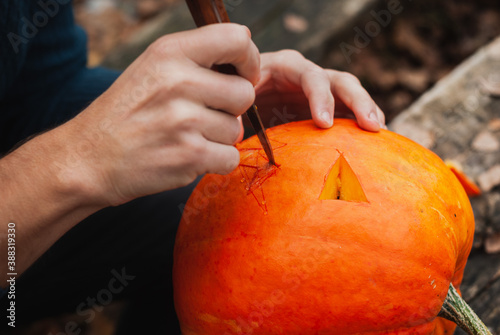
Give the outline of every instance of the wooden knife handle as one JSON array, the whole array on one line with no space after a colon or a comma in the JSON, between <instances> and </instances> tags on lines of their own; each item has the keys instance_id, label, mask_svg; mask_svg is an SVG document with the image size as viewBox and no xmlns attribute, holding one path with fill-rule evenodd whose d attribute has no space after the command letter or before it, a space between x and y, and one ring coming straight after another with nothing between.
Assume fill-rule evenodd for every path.
<instances>
[{"instance_id":1,"label":"wooden knife handle","mask_svg":"<svg viewBox=\"0 0 500 335\"><path fill-rule=\"evenodd\" d=\"M222 0L185 0L189 8L193 18L197 26L200 27L206 25L218 23L225 23L230 22L229 18L226 11L224 4ZM218 72L226 74L237 75L237 72L234 66L230 64L223 64L221 65L216 65L215 67Z\"/></svg>"},{"instance_id":2,"label":"wooden knife handle","mask_svg":"<svg viewBox=\"0 0 500 335\"><path fill-rule=\"evenodd\" d=\"M224 4L222 0L186 0L188 6L196 24L199 27L210 24L219 23L225 23L230 22L229 18L226 11Z\"/></svg>"}]
</instances>

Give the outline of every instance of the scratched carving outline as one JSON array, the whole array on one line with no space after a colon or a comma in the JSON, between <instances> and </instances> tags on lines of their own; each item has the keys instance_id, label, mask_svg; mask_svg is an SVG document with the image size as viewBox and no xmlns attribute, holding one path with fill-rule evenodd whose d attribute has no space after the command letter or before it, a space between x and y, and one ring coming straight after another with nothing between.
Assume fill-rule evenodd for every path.
<instances>
[{"instance_id":1,"label":"scratched carving outline","mask_svg":"<svg viewBox=\"0 0 500 335\"><path fill-rule=\"evenodd\" d=\"M266 215L268 212L267 203L265 199L265 195L262 186L269 178L277 174L280 168L280 164L270 166L264 151L261 147L253 147L249 148L241 148L240 153L249 152L256 152L243 157L238 167L242 178L240 181L245 184L245 188L247 192L247 195L251 194L259 206ZM273 147L273 151L275 152L286 146L287 144L276 140L270 139Z\"/></svg>"}]
</instances>

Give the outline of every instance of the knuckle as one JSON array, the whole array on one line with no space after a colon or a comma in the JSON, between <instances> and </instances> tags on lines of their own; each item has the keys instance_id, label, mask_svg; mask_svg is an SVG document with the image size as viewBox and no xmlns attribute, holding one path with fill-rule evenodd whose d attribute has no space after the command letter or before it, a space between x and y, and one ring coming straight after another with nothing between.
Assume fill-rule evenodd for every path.
<instances>
[{"instance_id":1,"label":"knuckle","mask_svg":"<svg viewBox=\"0 0 500 335\"><path fill-rule=\"evenodd\" d=\"M360 82L358 78L352 74L348 72L341 72L338 74L341 80L355 82L353 83L360 84Z\"/></svg>"},{"instance_id":2,"label":"knuckle","mask_svg":"<svg viewBox=\"0 0 500 335\"><path fill-rule=\"evenodd\" d=\"M327 79L329 78L327 73L324 69L320 67L315 64L312 64L312 65L308 70L309 75L315 76L316 78L319 77L324 77L321 79Z\"/></svg>"},{"instance_id":3,"label":"knuckle","mask_svg":"<svg viewBox=\"0 0 500 335\"><path fill-rule=\"evenodd\" d=\"M199 113L194 110L190 110L186 111L186 110L181 109L176 112L177 116L176 121L176 125L180 130L190 132L197 131L200 127L200 118ZM195 143L196 146L199 143Z\"/></svg>"},{"instance_id":4,"label":"knuckle","mask_svg":"<svg viewBox=\"0 0 500 335\"><path fill-rule=\"evenodd\" d=\"M197 83L194 77L188 75L183 71L168 71L169 73L168 77L163 80L159 89L159 94L161 94L164 98L171 99L179 98L189 96L188 92L196 92L196 87Z\"/></svg>"},{"instance_id":5,"label":"knuckle","mask_svg":"<svg viewBox=\"0 0 500 335\"><path fill-rule=\"evenodd\" d=\"M164 57L169 54L173 48L173 39L169 36L162 36L152 43L147 49L147 51L157 57Z\"/></svg>"},{"instance_id":6,"label":"knuckle","mask_svg":"<svg viewBox=\"0 0 500 335\"><path fill-rule=\"evenodd\" d=\"M299 63L302 67L304 63L305 62L309 62L299 51L291 49L284 49L286 50L281 50L274 53L275 61L278 63L285 64L289 64L293 66L295 66Z\"/></svg>"},{"instance_id":7,"label":"knuckle","mask_svg":"<svg viewBox=\"0 0 500 335\"><path fill-rule=\"evenodd\" d=\"M230 25L226 28L228 28L227 36L228 36L232 44L238 49L246 49L250 46L251 42L251 38L248 34L248 29L245 27L241 25Z\"/></svg>"},{"instance_id":8,"label":"knuckle","mask_svg":"<svg viewBox=\"0 0 500 335\"><path fill-rule=\"evenodd\" d=\"M156 95L162 99L160 100L168 101L173 104L180 96L177 94L176 89L175 80L176 82L175 76L171 76L168 81L164 80L163 80L159 86L156 91Z\"/></svg>"},{"instance_id":9,"label":"knuckle","mask_svg":"<svg viewBox=\"0 0 500 335\"><path fill-rule=\"evenodd\" d=\"M299 51L291 49L285 49L277 52L277 54L284 58L289 58L295 60L304 60L305 58Z\"/></svg>"},{"instance_id":10,"label":"knuckle","mask_svg":"<svg viewBox=\"0 0 500 335\"><path fill-rule=\"evenodd\" d=\"M166 117L165 122L169 122L168 123L170 129L176 129L179 133L186 132L191 132L199 128L200 122L200 111L192 106L191 106L180 99L170 102L168 107L170 112L164 114L168 114L168 120Z\"/></svg>"},{"instance_id":11,"label":"knuckle","mask_svg":"<svg viewBox=\"0 0 500 335\"><path fill-rule=\"evenodd\" d=\"M181 72L173 78L172 87L171 87L173 91L177 94L182 95L187 92L196 92L199 81L195 76L191 76L184 72Z\"/></svg>"}]
</instances>

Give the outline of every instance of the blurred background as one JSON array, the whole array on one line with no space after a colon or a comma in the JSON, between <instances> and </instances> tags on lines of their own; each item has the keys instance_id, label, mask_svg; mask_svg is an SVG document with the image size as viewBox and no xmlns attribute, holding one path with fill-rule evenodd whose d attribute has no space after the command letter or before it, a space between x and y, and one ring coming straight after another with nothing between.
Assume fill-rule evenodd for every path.
<instances>
[{"instance_id":1,"label":"blurred background","mask_svg":"<svg viewBox=\"0 0 500 335\"><path fill-rule=\"evenodd\" d=\"M392 1L400 5L393 7L394 14L389 11L388 5L391 1L377 0L317 0L313 1L297 0L224 0L231 21L247 25L251 29L254 40L262 52L288 48L297 49L322 66L351 72L360 78L364 86L371 94L390 120L463 60L500 34L500 2L493 0L462 1L454 0ZM78 22L87 30L89 37L89 66L103 65L123 69L153 41L162 35L195 27L183 0L75 0L75 11Z\"/></svg>"},{"instance_id":2,"label":"blurred background","mask_svg":"<svg viewBox=\"0 0 500 335\"><path fill-rule=\"evenodd\" d=\"M350 72L356 75L386 114L388 121L393 119L466 59L500 35L500 2L496 0L477 0L473 1L453 0L388 1L382 0L224 0L231 21L247 25L251 29L254 40L262 52L290 48L298 50L321 66ZM183 0L74 0L74 8L77 21L88 33L88 63L91 67L100 65L123 70L152 42L162 35L195 27ZM494 331L500 332L500 199L500 172L496 172L497 184L490 185L488 197L473 202L475 212L484 214L485 218L477 216L476 240L464 283L464 296L478 306L480 314ZM116 321L125 305L120 302L113 302L97 315L92 323L86 324L83 318L72 314L41 321L27 328L17 328L13 334L64 334L64 325L70 320L76 321L82 331L81 335L109 335L113 333ZM500 140L500 113L497 108L494 128L490 132ZM487 168L483 165L472 174L478 176ZM497 158L491 158L488 164L500 166ZM488 151L488 155L500 156L497 147L496 152ZM481 311L481 300L490 302Z\"/></svg>"}]
</instances>

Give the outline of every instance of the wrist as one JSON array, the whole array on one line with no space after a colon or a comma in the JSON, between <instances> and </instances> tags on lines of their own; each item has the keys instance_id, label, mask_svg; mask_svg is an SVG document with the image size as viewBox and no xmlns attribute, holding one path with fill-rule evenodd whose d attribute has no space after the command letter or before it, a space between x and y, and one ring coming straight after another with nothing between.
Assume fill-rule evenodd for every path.
<instances>
[{"instance_id":1,"label":"wrist","mask_svg":"<svg viewBox=\"0 0 500 335\"><path fill-rule=\"evenodd\" d=\"M74 203L81 205L79 206L94 207L100 209L107 207L112 204L108 200L102 183L99 178L101 173L99 164L95 157L97 154L95 144L85 137L84 127L80 127L78 123L73 120L41 136L50 135L50 138L44 138L40 137L41 145L50 148L48 154L52 158L48 164L47 169L51 173L55 191L60 195L70 197Z\"/></svg>"},{"instance_id":2,"label":"wrist","mask_svg":"<svg viewBox=\"0 0 500 335\"><path fill-rule=\"evenodd\" d=\"M73 146L72 135L69 133L70 129L65 124L48 132L36 136L2 159L2 164L0 168L0 173L8 179L11 189L17 189L30 190L30 193L43 195L47 199L58 199L64 207L72 211L82 208L92 208L96 211L108 206L95 183L89 165Z\"/></svg>"}]
</instances>

